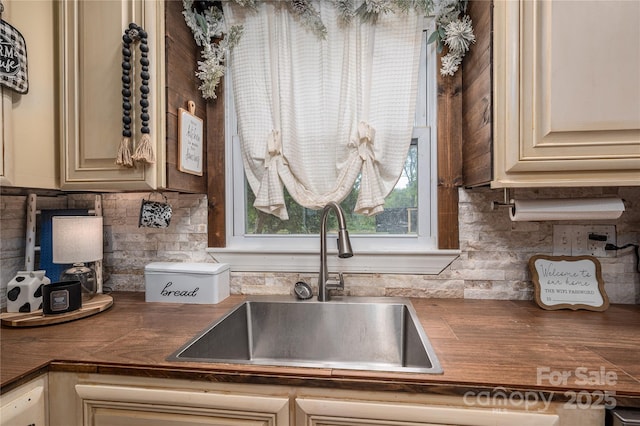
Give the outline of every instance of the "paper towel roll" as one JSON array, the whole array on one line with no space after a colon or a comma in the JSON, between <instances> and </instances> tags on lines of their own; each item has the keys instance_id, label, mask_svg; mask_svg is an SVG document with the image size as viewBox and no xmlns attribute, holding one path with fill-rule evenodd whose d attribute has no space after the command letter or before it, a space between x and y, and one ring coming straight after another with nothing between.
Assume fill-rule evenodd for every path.
<instances>
[{"instance_id":1,"label":"paper towel roll","mask_svg":"<svg viewBox=\"0 0 640 426\"><path fill-rule=\"evenodd\" d=\"M616 197L602 198L564 199L511 200L510 217L512 221L536 221L559 220L605 220L618 219L624 211L624 205L621 199Z\"/></svg>"}]
</instances>

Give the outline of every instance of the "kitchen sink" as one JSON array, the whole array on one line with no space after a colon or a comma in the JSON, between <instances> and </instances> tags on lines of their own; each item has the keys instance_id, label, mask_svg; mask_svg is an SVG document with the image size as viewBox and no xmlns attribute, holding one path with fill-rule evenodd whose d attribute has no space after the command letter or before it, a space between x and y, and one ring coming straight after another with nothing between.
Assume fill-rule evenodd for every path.
<instances>
[{"instance_id":1,"label":"kitchen sink","mask_svg":"<svg viewBox=\"0 0 640 426\"><path fill-rule=\"evenodd\" d=\"M423 373L443 373L440 364L409 300L400 298L333 297L331 301L321 302L313 300L302 301L289 298L264 296L252 298L238 305L227 314L192 339L167 359L177 361L309 367Z\"/></svg>"}]
</instances>

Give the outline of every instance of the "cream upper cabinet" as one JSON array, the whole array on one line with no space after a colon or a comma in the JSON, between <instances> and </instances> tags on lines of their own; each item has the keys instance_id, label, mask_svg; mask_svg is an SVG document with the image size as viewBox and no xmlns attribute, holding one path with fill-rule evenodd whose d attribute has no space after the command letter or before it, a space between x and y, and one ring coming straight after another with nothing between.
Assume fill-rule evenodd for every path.
<instances>
[{"instance_id":1,"label":"cream upper cabinet","mask_svg":"<svg viewBox=\"0 0 640 426\"><path fill-rule=\"evenodd\" d=\"M27 65L29 88L27 94L20 94L4 86L0 86L0 92L2 96L2 108L0 116L0 123L2 128L0 158L0 185L50 189L58 188L58 150L56 90L55 57L56 48L54 35L54 2L50 0L21 1L17 0L3 0L5 8L1 17L18 30L25 39L27 51Z\"/></svg>"},{"instance_id":2,"label":"cream upper cabinet","mask_svg":"<svg viewBox=\"0 0 640 426\"><path fill-rule=\"evenodd\" d=\"M494 187L579 186L613 186L640 185L640 47L640 2L622 0L580 1L517 1L497 0L494 4L494 158Z\"/></svg>"},{"instance_id":3,"label":"cream upper cabinet","mask_svg":"<svg viewBox=\"0 0 640 426\"><path fill-rule=\"evenodd\" d=\"M164 3L156 0L66 0L58 3L59 45L59 92L61 167L60 187L64 190L144 190L163 186L165 140L164 35ZM157 163L129 168L117 165L115 161L122 134L122 38L124 30L132 22L144 28L148 34L150 83L149 106L151 136ZM132 140L139 141L141 136L139 103L140 79L132 84L132 103L137 109L131 114L134 119ZM140 76L139 42L132 47L134 74Z\"/></svg>"}]
</instances>

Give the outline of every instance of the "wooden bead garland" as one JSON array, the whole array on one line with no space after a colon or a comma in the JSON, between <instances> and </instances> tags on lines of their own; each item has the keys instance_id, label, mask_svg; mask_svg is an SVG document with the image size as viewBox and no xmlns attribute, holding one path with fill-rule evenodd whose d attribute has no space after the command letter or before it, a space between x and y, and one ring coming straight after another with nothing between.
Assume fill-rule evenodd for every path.
<instances>
[{"instance_id":1,"label":"wooden bead garland","mask_svg":"<svg viewBox=\"0 0 640 426\"><path fill-rule=\"evenodd\" d=\"M150 75L149 70L149 61L148 57L149 49L147 42L147 34L143 28L134 23L130 23L122 38L123 42L122 54L123 58L122 65L122 94L123 122L122 139L116 159L116 164L128 167L134 167L134 161L145 163L155 163L155 157L150 137L149 116L149 103L148 96L150 91L149 86ZM132 73L133 67L131 63L132 51L131 46L139 41L141 73L140 100L141 113L140 115L142 136L133 155L131 154L132 122L132 112L134 108L131 102L132 88L135 79Z\"/></svg>"}]
</instances>

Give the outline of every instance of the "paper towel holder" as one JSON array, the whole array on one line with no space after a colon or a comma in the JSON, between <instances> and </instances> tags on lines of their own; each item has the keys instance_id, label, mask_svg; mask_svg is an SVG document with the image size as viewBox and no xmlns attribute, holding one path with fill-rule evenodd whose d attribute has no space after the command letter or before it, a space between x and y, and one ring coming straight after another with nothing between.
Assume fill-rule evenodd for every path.
<instances>
[{"instance_id":1,"label":"paper towel holder","mask_svg":"<svg viewBox=\"0 0 640 426\"><path fill-rule=\"evenodd\" d=\"M509 207L509 215L512 221L572 220L617 220L625 210L624 201L618 197L604 197L561 199L544 199L516 200L509 197L509 192L505 188L504 195L504 202L493 201L491 205L492 210L501 207Z\"/></svg>"},{"instance_id":2,"label":"paper towel holder","mask_svg":"<svg viewBox=\"0 0 640 426\"><path fill-rule=\"evenodd\" d=\"M495 210L496 208L507 207L512 208L516 207L514 203L510 201L510 193L509 188L504 188L504 201L502 202L496 201L492 201L491 204L491 210Z\"/></svg>"}]
</instances>

